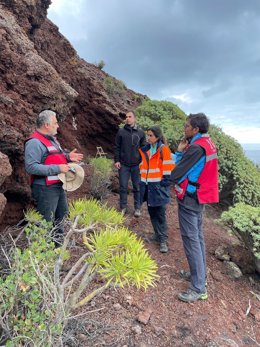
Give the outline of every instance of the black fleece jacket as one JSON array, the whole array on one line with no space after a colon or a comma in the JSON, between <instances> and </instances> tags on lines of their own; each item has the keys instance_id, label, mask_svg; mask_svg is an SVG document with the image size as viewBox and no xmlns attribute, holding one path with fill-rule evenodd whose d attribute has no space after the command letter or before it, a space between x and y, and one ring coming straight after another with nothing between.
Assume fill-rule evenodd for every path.
<instances>
[{"instance_id":1,"label":"black fleece jacket","mask_svg":"<svg viewBox=\"0 0 260 347\"><path fill-rule=\"evenodd\" d=\"M129 166L135 166L140 164L141 158L138 149L146 144L146 139L144 131L136 126L132 127L128 125L123 126L125 127L119 129L116 136L115 142L114 161L119 162L124 165Z\"/></svg>"}]
</instances>

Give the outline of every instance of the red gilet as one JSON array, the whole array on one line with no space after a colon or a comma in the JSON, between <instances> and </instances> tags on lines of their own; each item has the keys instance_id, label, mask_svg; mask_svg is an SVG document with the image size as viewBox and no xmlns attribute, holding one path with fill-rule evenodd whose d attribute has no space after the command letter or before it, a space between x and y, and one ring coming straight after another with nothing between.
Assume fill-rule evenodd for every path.
<instances>
[{"instance_id":1,"label":"red gilet","mask_svg":"<svg viewBox=\"0 0 260 347\"><path fill-rule=\"evenodd\" d=\"M47 139L44 135L40 134L37 130L25 141L31 140L29 139L35 138L39 140L47 148L48 154L43 164L46 165L50 165L54 164L56 165L63 164L67 164L67 160L61 149L60 150L55 147L51 141ZM46 176L46 185L50 185L61 182L57 175L54 175L50 176ZM34 175L31 175L31 185L35 177Z\"/></svg>"},{"instance_id":2,"label":"red gilet","mask_svg":"<svg viewBox=\"0 0 260 347\"><path fill-rule=\"evenodd\" d=\"M194 141L193 144L197 144L201 146L205 150L206 154L206 162L204 167L196 183L197 189L197 194L198 200L200 204L213 203L219 202L218 177L218 162L217 151L215 145L209 136L203 136L202 137ZM183 182L175 186L175 190L177 197L181 200L183 199L189 182L187 177Z\"/></svg>"}]
</instances>

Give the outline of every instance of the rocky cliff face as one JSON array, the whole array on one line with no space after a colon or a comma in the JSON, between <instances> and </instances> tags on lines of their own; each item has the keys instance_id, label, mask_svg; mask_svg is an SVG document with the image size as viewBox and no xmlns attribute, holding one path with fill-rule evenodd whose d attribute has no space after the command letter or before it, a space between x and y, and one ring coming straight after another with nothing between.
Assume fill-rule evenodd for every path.
<instances>
[{"instance_id":1,"label":"rocky cliff face","mask_svg":"<svg viewBox=\"0 0 260 347\"><path fill-rule=\"evenodd\" d=\"M1 217L2 223L6 224L13 223L16 219L21 217L21 211L30 200L30 191L27 178L24 171L23 154L23 142L35 128L36 115L45 108L52 109L58 113L60 122L59 137L63 147L70 149L76 147L86 155L94 154L97 146L101 145L109 153L113 152L112 141L122 117L127 110L134 109L144 97L126 88L122 84L95 66L81 59L65 37L60 34L57 27L47 19L47 10L51 2L50 0L0 0L0 74L1 78L0 91L0 151L8 157L12 168L12 174L8 168L3 175L6 179L1 179L0 193L4 194L7 199L7 205ZM0 200L0 213L3 208L4 196ZM0 165L2 165L4 156L0 156Z\"/></svg>"}]
</instances>

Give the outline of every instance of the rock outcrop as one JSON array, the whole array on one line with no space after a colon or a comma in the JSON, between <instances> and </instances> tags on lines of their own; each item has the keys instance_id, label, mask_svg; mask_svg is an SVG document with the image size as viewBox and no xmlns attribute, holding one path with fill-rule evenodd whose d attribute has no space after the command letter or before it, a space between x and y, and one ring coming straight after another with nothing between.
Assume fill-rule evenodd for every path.
<instances>
[{"instance_id":1,"label":"rock outcrop","mask_svg":"<svg viewBox=\"0 0 260 347\"><path fill-rule=\"evenodd\" d=\"M145 97L127 89L124 85L95 66L81 59L65 37L59 33L58 29L47 17L47 10L50 4L51 0L0 0L0 74L1 78L0 91L0 151L7 155L13 170L11 176L4 181L3 189L7 198L7 207L1 217L8 225L10 219L7 215L13 208L17 215L18 220L21 216L21 212L30 200L28 180L24 171L23 154L23 145L24 141L34 129L36 115L43 109L53 109L58 113L60 122L59 139L64 147L70 149L76 147L86 155L94 154L97 146L102 146L108 154L113 150L113 138L124 114L128 109L134 109Z\"/></svg>"}]
</instances>

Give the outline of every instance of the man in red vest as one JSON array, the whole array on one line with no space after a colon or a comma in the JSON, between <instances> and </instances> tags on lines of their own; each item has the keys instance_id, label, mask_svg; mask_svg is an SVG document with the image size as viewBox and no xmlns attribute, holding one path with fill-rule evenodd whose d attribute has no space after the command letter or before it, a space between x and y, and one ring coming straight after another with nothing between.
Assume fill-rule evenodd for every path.
<instances>
[{"instance_id":1,"label":"man in red vest","mask_svg":"<svg viewBox=\"0 0 260 347\"><path fill-rule=\"evenodd\" d=\"M55 229L53 235L53 239L56 246L62 245L64 232L63 223L64 219L68 213L68 207L67 198L61 182L58 176L59 173L67 173L70 169L68 163L81 161L84 156L75 149L69 153L65 153L61 147L55 136L59 127L56 116L56 113L50 110L43 110L37 117L36 123L37 129L25 142L25 168L31 179L31 184L32 196L36 203L37 209L47 221L53 221L55 225Z\"/></svg>"},{"instance_id":2,"label":"man in red vest","mask_svg":"<svg viewBox=\"0 0 260 347\"><path fill-rule=\"evenodd\" d=\"M218 164L217 151L213 142L207 133L209 126L209 121L205 114L200 113L196 114L190 114L187 118L184 130L185 137L179 144L176 154L176 166L171 175L171 180L175 185L175 189L178 205L178 213L180 228L183 244L189 267L189 271L181 271L182 277L191 282L190 286L188 290L179 294L178 298L183 301L188 302L194 302L198 300L206 300L208 297L206 287L206 265L205 246L202 226L203 212L205 204L210 203L216 203L219 201L218 180Z\"/></svg>"}]
</instances>

